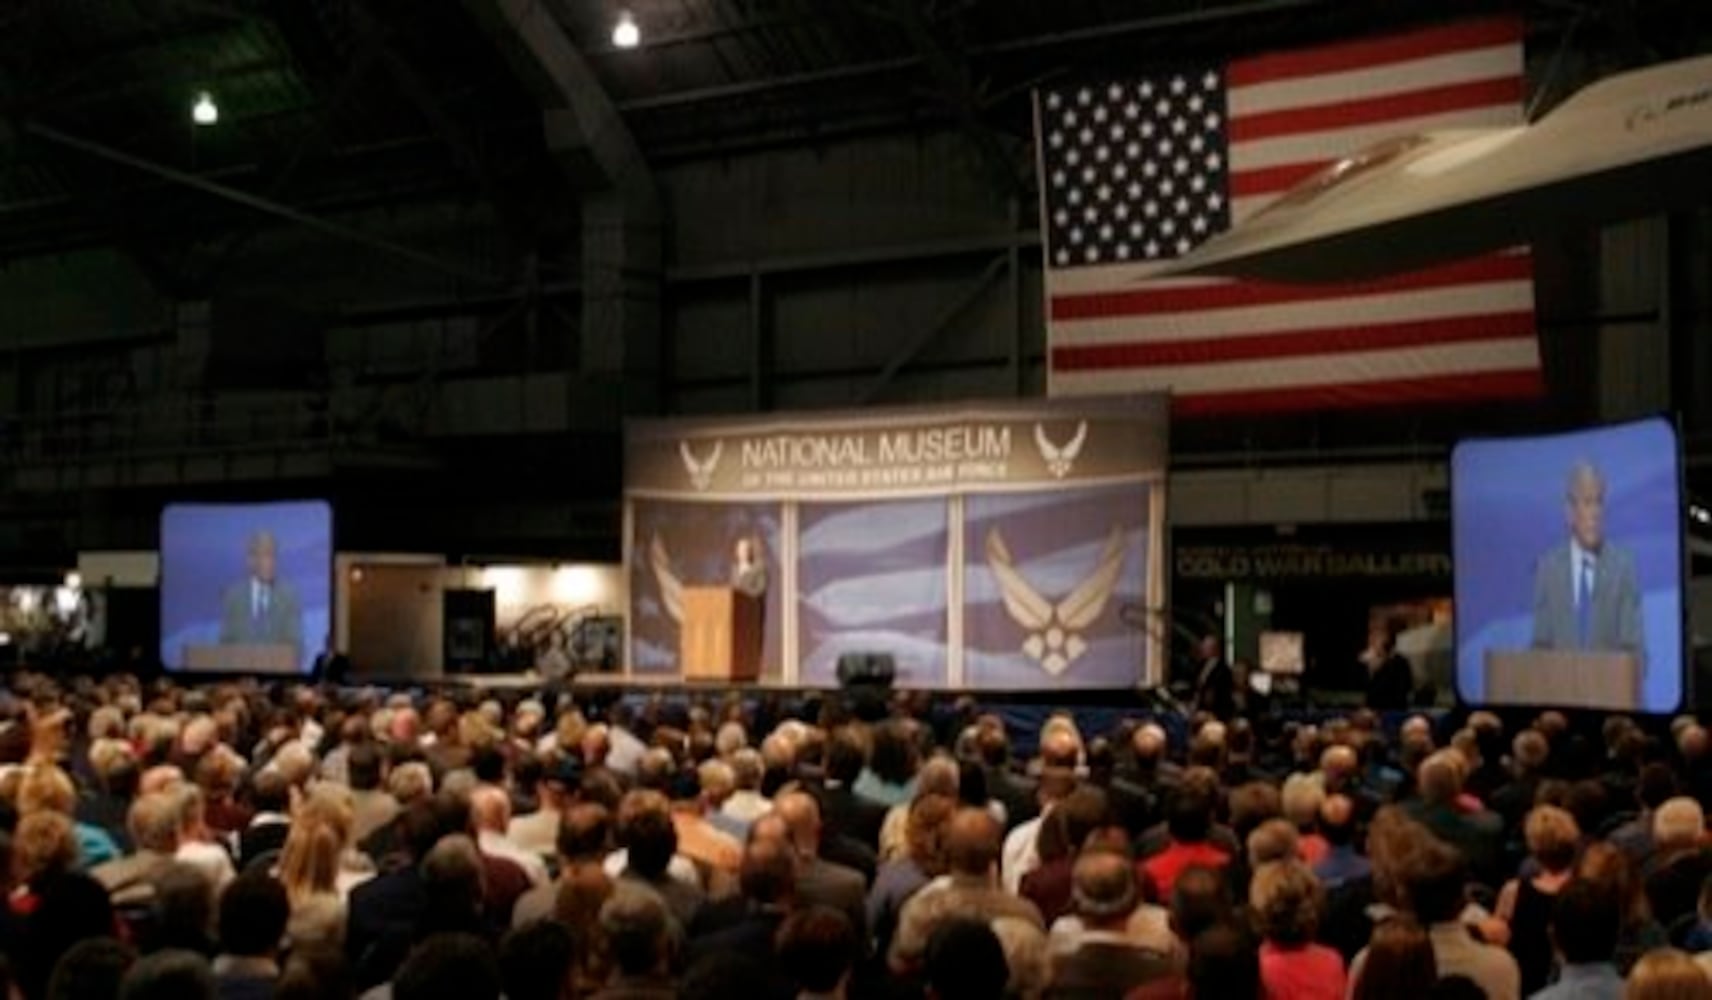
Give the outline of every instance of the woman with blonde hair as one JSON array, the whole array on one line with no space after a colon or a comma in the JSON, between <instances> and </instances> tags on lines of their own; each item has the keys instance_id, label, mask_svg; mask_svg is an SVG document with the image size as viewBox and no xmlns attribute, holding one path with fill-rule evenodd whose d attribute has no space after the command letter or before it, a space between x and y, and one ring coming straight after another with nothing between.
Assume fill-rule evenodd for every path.
<instances>
[{"instance_id":1,"label":"woman with blonde hair","mask_svg":"<svg viewBox=\"0 0 1712 1000\"><path fill-rule=\"evenodd\" d=\"M1712 1000L1712 980L1692 956L1676 948L1660 948L1647 953L1635 966L1628 978L1624 996L1625 1000Z\"/></svg>"},{"instance_id":2,"label":"woman with blonde hair","mask_svg":"<svg viewBox=\"0 0 1712 1000\"><path fill-rule=\"evenodd\" d=\"M368 877L367 873L354 870L346 862L354 816L348 790L322 784L300 801L294 811L293 821L278 863L277 877L285 888L291 909L287 932L295 946L307 943L343 946L349 891Z\"/></svg>"},{"instance_id":3,"label":"woman with blonde hair","mask_svg":"<svg viewBox=\"0 0 1712 1000\"><path fill-rule=\"evenodd\" d=\"M121 852L111 835L98 826L75 821L74 816L77 799L76 790L67 772L52 764L36 764L24 768L16 794L16 807L21 818L39 812L53 812L66 818L70 822L77 854L74 859L75 867L84 871L121 856Z\"/></svg>"},{"instance_id":4,"label":"woman with blonde hair","mask_svg":"<svg viewBox=\"0 0 1712 1000\"><path fill-rule=\"evenodd\" d=\"M50 881L75 869L78 858L78 845L74 836L72 822L65 816L55 811L36 811L22 818L17 825L11 844L12 884L16 886L9 901L12 913L23 918L33 912L40 900L44 886Z\"/></svg>"},{"instance_id":5,"label":"woman with blonde hair","mask_svg":"<svg viewBox=\"0 0 1712 1000\"><path fill-rule=\"evenodd\" d=\"M1523 827L1529 855L1538 865L1538 872L1529 878L1512 879L1501 888L1494 917L1504 928L1503 934L1520 969L1522 994L1527 997L1547 986L1554 952L1548 930L1554 902L1562 888L1570 881L1580 848L1581 831L1571 813L1555 806L1541 804L1528 813ZM1504 943L1489 937L1491 943Z\"/></svg>"}]
</instances>

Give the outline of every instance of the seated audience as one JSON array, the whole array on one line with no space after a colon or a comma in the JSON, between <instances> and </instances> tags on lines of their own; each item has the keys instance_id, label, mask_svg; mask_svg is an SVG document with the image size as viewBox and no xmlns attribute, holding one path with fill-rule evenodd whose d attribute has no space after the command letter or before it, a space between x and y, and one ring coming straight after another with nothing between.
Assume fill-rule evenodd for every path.
<instances>
[{"instance_id":1,"label":"seated audience","mask_svg":"<svg viewBox=\"0 0 1712 1000\"><path fill-rule=\"evenodd\" d=\"M543 919L512 930L501 942L498 956L505 1000L560 1000L567 995L575 996L577 991L574 975L575 945L570 929L550 919Z\"/></svg>"},{"instance_id":2,"label":"seated audience","mask_svg":"<svg viewBox=\"0 0 1712 1000\"><path fill-rule=\"evenodd\" d=\"M1524 829L1529 856L1538 867L1537 875L1508 881L1500 892L1495 917L1503 926L1503 933L1494 937L1507 937L1509 950L1516 959L1520 970L1523 996L1531 996L1546 985L1552 964L1552 946L1548 930L1555 898L1570 880L1580 847L1580 831L1574 819L1566 810L1544 804L1528 813Z\"/></svg>"},{"instance_id":3,"label":"seated audience","mask_svg":"<svg viewBox=\"0 0 1712 1000\"><path fill-rule=\"evenodd\" d=\"M1342 958L1334 949L1314 943L1323 905L1322 889L1306 865L1293 858L1264 861L1256 867L1249 894L1250 907L1263 942L1259 953L1264 993L1273 1000L1341 1000L1345 992L1345 970Z\"/></svg>"},{"instance_id":4,"label":"seated audience","mask_svg":"<svg viewBox=\"0 0 1712 1000\"><path fill-rule=\"evenodd\" d=\"M847 996L854 964L860 954L855 929L846 916L838 910L825 907L811 907L792 914L777 932L777 953L780 966L794 984L798 1000L843 1000Z\"/></svg>"},{"instance_id":5,"label":"seated audience","mask_svg":"<svg viewBox=\"0 0 1712 1000\"><path fill-rule=\"evenodd\" d=\"M905 850L901 856L882 864L866 898L865 917L878 953L885 954L890 944L902 906L920 889L944 873L943 837L945 828L958 805L949 795L917 795L912 803L905 833Z\"/></svg>"},{"instance_id":6,"label":"seated audience","mask_svg":"<svg viewBox=\"0 0 1712 1000\"><path fill-rule=\"evenodd\" d=\"M1122 995L1132 989L1176 973L1174 956L1134 939L1129 932L1131 918L1140 901L1140 888L1133 863L1122 853L1101 850L1084 852L1076 861L1073 874L1073 907L1082 927L1054 949L1048 996L1060 998L1096 998Z\"/></svg>"},{"instance_id":7,"label":"seated audience","mask_svg":"<svg viewBox=\"0 0 1712 1000\"><path fill-rule=\"evenodd\" d=\"M795 897L800 906L824 906L839 910L846 915L860 940L866 940L866 883L860 872L822 857L821 844L823 834L818 801L805 791L789 791L775 797L774 813L783 823L797 858Z\"/></svg>"},{"instance_id":8,"label":"seated audience","mask_svg":"<svg viewBox=\"0 0 1712 1000\"><path fill-rule=\"evenodd\" d=\"M212 968L219 1000L266 1000L273 996L275 985L281 974L280 959L291 909L287 891L278 881L264 873L248 872L233 881L222 895L220 902L218 932L220 948Z\"/></svg>"},{"instance_id":9,"label":"seated audience","mask_svg":"<svg viewBox=\"0 0 1712 1000\"><path fill-rule=\"evenodd\" d=\"M1010 977L1006 954L998 937L989 924L978 919L952 918L934 928L924 947L922 972L929 996L937 1000L1000 1000L1005 996Z\"/></svg>"},{"instance_id":10,"label":"seated audience","mask_svg":"<svg viewBox=\"0 0 1712 1000\"><path fill-rule=\"evenodd\" d=\"M1399 915L1382 922L1375 927L1358 977L1351 979L1349 996L1352 1000L1426 1000L1432 996L1438 975L1431 941L1424 929L1409 916Z\"/></svg>"},{"instance_id":11,"label":"seated audience","mask_svg":"<svg viewBox=\"0 0 1712 1000\"><path fill-rule=\"evenodd\" d=\"M216 986L211 968L204 957L192 952L168 949L144 956L131 966L120 984L119 1000L216 1000Z\"/></svg>"},{"instance_id":12,"label":"seated audience","mask_svg":"<svg viewBox=\"0 0 1712 1000\"><path fill-rule=\"evenodd\" d=\"M1645 888L1653 917L1667 928L1695 913L1701 886L1712 872L1712 852L1707 849L1704 811L1697 801L1684 795L1663 802L1654 815L1652 852L1643 865Z\"/></svg>"},{"instance_id":13,"label":"seated audience","mask_svg":"<svg viewBox=\"0 0 1712 1000\"><path fill-rule=\"evenodd\" d=\"M1548 710L1510 734L1491 712L1416 714L1393 735L1375 713L1308 710L1301 720L1121 717L1083 737L1089 714L1054 709L1036 732L980 712L972 698L941 700L919 693L708 698L696 691L637 696L561 687L534 694L463 686L396 692L256 680L50 676L16 671L0 695L0 991L25 999L372 1000L743 997L1070 997L1418 1000L1449 997L1568 999L1712 997L1712 864L1701 797L1712 799L1712 735L1691 717L1665 725L1618 715L1572 719ZM1173 748L1165 729L1183 724L1187 745Z\"/></svg>"},{"instance_id":14,"label":"seated audience","mask_svg":"<svg viewBox=\"0 0 1712 1000\"><path fill-rule=\"evenodd\" d=\"M1177 876L1191 866L1222 869L1229 863L1232 853L1209 842L1216 798L1186 776L1184 784L1179 787L1168 805L1166 823L1170 841L1165 849L1142 862L1141 869L1154 899L1169 899Z\"/></svg>"},{"instance_id":15,"label":"seated audience","mask_svg":"<svg viewBox=\"0 0 1712 1000\"><path fill-rule=\"evenodd\" d=\"M391 1000L500 1000L504 986L499 964L489 943L474 934L440 933L424 938L407 955L391 985Z\"/></svg>"},{"instance_id":16,"label":"seated audience","mask_svg":"<svg viewBox=\"0 0 1712 1000\"><path fill-rule=\"evenodd\" d=\"M1572 880L1560 890L1553 901L1550 919L1550 938L1562 963L1554 983L1533 994L1536 1000L1620 1000L1624 991L1623 978L1615 963L1621 917L1619 901L1609 888L1587 880Z\"/></svg>"},{"instance_id":17,"label":"seated audience","mask_svg":"<svg viewBox=\"0 0 1712 1000\"><path fill-rule=\"evenodd\" d=\"M1628 978L1623 995L1624 1000L1712 1000L1712 982L1703 966L1685 952L1672 948L1652 950L1638 962Z\"/></svg>"},{"instance_id":18,"label":"seated audience","mask_svg":"<svg viewBox=\"0 0 1712 1000\"><path fill-rule=\"evenodd\" d=\"M1433 948L1435 965L1441 978L1457 976L1467 978L1492 1000L1520 1000L1520 974L1515 959L1503 948L1477 941L1462 919L1469 870L1461 854L1449 845L1428 837L1403 864L1401 889L1414 919L1426 928ZM1350 975L1359 979L1366 950L1354 960Z\"/></svg>"},{"instance_id":19,"label":"seated audience","mask_svg":"<svg viewBox=\"0 0 1712 1000\"><path fill-rule=\"evenodd\" d=\"M635 886L621 885L600 909L599 922L614 968L612 976L604 987L593 995L594 1000L675 1000L675 990L668 973L673 959L675 936L671 925L672 917L658 895Z\"/></svg>"},{"instance_id":20,"label":"seated audience","mask_svg":"<svg viewBox=\"0 0 1712 1000\"><path fill-rule=\"evenodd\" d=\"M620 884L646 888L664 903L679 928L691 927L698 910L706 899L699 886L673 876L668 869L677 851L677 830L671 819L668 802L662 794L650 791L637 791L628 794L620 808L617 837L625 853L626 863L618 878Z\"/></svg>"},{"instance_id":21,"label":"seated audience","mask_svg":"<svg viewBox=\"0 0 1712 1000\"><path fill-rule=\"evenodd\" d=\"M1002 829L987 810L962 808L954 814L946 829L945 849L948 872L941 883L925 887L904 904L889 955L889 963L897 973L907 975L918 972L934 931L955 920L973 920L988 923L1011 916L1033 927L1038 933L1044 930L1038 910L1031 903L1004 891L996 882Z\"/></svg>"}]
</instances>

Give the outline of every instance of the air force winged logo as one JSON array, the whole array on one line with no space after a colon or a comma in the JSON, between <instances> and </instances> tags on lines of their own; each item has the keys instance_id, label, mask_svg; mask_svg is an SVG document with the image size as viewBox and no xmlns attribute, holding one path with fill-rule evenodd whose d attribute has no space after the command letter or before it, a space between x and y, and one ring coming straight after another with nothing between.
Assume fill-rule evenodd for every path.
<instances>
[{"instance_id":1,"label":"air force winged logo","mask_svg":"<svg viewBox=\"0 0 1712 1000\"><path fill-rule=\"evenodd\" d=\"M715 442L712 450L705 459L698 458L687 441L680 441L679 446L680 455L690 479L692 486L699 492L706 491L710 487L723 450L723 441Z\"/></svg>"},{"instance_id":2,"label":"air force winged logo","mask_svg":"<svg viewBox=\"0 0 1712 1000\"><path fill-rule=\"evenodd\" d=\"M1005 607L1013 621L1029 634L1020 648L1051 676L1058 676L1087 651L1088 644L1079 634L1097 621L1117 588L1127 553L1126 538L1122 525L1114 525L1094 570L1062 600L1054 604L1023 577L997 527L988 532L985 545L989 568L996 581Z\"/></svg>"},{"instance_id":3,"label":"air force winged logo","mask_svg":"<svg viewBox=\"0 0 1712 1000\"><path fill-rule=\"evenodd\" d=\"M1062 479L1070 473L1087 439L1088 425L1085 420L1079 422L1075 433L1067 443L1061 446L1056 445L1048 436L1043 426L1038 422L1035 426L1035 441L1048 470L1055 478Z\"/></svg>"}]
</instances>

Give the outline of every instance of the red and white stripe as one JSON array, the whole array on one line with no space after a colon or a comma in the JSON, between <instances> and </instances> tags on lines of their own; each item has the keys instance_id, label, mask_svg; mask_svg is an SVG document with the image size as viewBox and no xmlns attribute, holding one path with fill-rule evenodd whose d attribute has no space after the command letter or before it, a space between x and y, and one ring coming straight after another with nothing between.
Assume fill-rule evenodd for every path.
<instances>
[{"instance_id":1,"label":"red and white stripe","mask_svg":"<svg viewBox=\"0 0 1712 1000\"><path fill-rule=\"evenodd\" d=\"M1180 414L1212 414L1532 396L1541 390L1530 259L1524 249L1376 281L1338 285L1290 286L1222 280L1146 280L1145 264L1048 271L1051 395L1171 390ZM1518 125L1525 93L1521 23L1501 17L1235 62L1226 71L1233 220L1239 223L1296 184L1337 159L1389 138L1440 129Z\"/></svg>"}]
</instances>

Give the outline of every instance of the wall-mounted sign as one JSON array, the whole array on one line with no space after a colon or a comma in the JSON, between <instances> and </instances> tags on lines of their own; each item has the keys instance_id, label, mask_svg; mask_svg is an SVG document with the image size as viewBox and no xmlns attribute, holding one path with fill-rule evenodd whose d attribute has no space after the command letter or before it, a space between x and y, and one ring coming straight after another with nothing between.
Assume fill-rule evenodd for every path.
<instances>
[{"instance_id":1,"label":"wall-mounted sign","mask_svg":"<svg viewBox=\"0 0 1712 1000\"><path fill-rule=\"evenodd\" d=\"M1180 531L1175 535L1172 563L1178 581L1270 582L1421 578L1450 581L1453 570L1448 525L1425 525L1326 527L1282 537L1269 531L1263 534L1242 529Z\"/></svg>"},{"instance_id":2,"label":"wall-mounted sign","mask_svg":"<svg viewBox=\"0 0 1712 1000\"><path fill-rule=\"evenodd\" d=\"M785 419L650 421L631 424L626 445L626 491L629 495L696 500L851 498L1063 487L1156 478L1166 466L1166 423L1163 396L1085 402L902 409L863 414L801 415Z\"/></svg>"}]
</instances>

